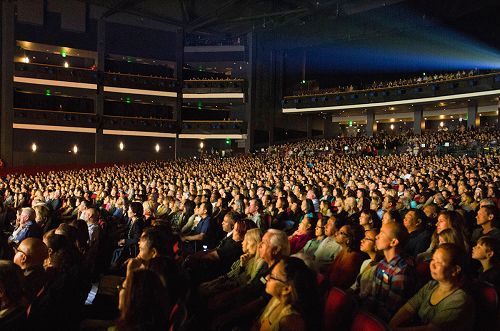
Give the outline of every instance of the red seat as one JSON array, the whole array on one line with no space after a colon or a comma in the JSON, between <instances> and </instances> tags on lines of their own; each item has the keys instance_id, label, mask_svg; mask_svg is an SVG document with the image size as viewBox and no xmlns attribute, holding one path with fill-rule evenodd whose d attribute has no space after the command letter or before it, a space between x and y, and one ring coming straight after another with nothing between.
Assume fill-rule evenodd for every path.
<instances>
[{"instance_id":1,"label":"red seat","mask_svg":"<svg viewBox=\"0 0 500 331\"><path fill-rule=\"evenodd\" d=\"M352 318L352 314L355 307L355 303L352 297L342 290L338 288L334 287L329 291L325 304L324 313L324 321L325 331L336 330L345 330L349 324Z\"/></svg>"},{"instance_id":2,"label":"red seat","mask_svg":"<svg viewBox=\"0 0 500 331\"><path fill-rule=\"evenodd\" d=\"M473 284L472 288L472 292L475 300L476 306L475 326L477 330L494 330L499 321L499 309L498 294L494 286L485 282L478 282Z\"/></svg>"},{"instance_id":3,"label":"red seat","mask_svg":"<svg viewBox=\"0 0 500 331\"><path fill-rule=\"evenodd\" d=\"M383 322L373 315L363 311L359 311L354 318L353 322L351 326L351 331L388 331L390 330L387 324Z\"/></svg>"},{"instance_id":4,"label":"red seat","mask_svg":"<svg viewBox=\"0 0 500 331\"><path fill-rule=\"evenodd\" d=\"M170 313L169 320L170 325L169 327L169 331L172 331L180 329L186 322L187 318L187 312L184 305L178 303L176 304L175 304Z\"/></svg>"},{"instance_id":5,"label":"red seat","mask_svg":"<svg viewBox=\"0 0 500 331\"><path fill-rule=\"evenodd\" d=\"M416 264L416 271L419 282L419 284L423 285L427 283L427 282L431 280L430 267L430 263L426 261L423 261Z\"/></svg>"}]
</instances>

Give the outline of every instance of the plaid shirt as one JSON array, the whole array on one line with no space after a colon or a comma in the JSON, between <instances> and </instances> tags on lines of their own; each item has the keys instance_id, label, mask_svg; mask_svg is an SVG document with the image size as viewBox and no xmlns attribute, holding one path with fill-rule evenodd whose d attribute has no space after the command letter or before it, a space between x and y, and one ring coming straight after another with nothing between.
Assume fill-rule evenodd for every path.
<instances>
[{"instance_id":1,"label":"plaid shirt","mask_svg":"<svg viewBox=\"0 0 500 331\"><path fill-rule=\"evenodd\" d=\"M416 281L413 261L402 257L397 254L389 263L385 258L380 261L376 268L374 282L372 289L371 299L375 309L375 313L388 321L406 301L414 294Z\"/></svg>"}]
</instances>

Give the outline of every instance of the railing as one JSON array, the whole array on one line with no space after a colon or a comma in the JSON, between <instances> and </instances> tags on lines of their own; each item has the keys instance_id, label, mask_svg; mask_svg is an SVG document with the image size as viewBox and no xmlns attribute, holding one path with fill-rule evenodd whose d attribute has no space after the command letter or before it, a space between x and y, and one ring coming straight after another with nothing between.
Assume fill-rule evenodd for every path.
<instances>
[{"instance_id":1,"label":"railing","mask_svg":"<svg viewBox=\"0 0 500 331\"><path fill-rule=\"evenodd\" d=\"M174 132L177 130L177 125L174 120L160 119L143 118L133 117L111 116L105 115L102 119L103 128L112 129L132 130L143 131L151 131Z\"/></svg>"},{"instance_id":2,"label":"railing","mask_svg":"<svg viewBox=\"0 0 500 331\"><path fill-rule=\"evenodd\" d=\"M212 133L217 133L221 132L228 133L246 133L246 126L245 122L239 120L221 121L208 121L190 120L188 121L182 121L182 132Z\"/></svg>"},{"instance_id":3,"label":"railing","mask_svg":"<svg viewBox=\"0 0 500 331\"><path fill-rule=\"evenodd\" d=\"M172 91L176 90L177 85L177 81L175 79L150 76L134 75L123 74L117 73L106 73L104 77L104 85L108 86L128 88L137 89L150 90L165 91L167 90Z\"/></svg>"},{"instance_id":4,"label":"railing","mask_svg":"<svg viewBox=\"0 0 500 331\"><path fill-rule=\"evenodd\" d=\"M16 123L25 123L49 125L78 126L95 127L98 121L97 116L94 114L75 112L52 111L48 110L41 110L18 108L14 108L14 119Z\"/></svg>"},{"instance_id":5,"label":"railing","mask_svg":"<svg viewBox=\"0 0 500 331\"><path fill-rule=\"evenodd\" d=\"M351 105L402 100L413 98L418 99L418 98L442 96L464 93L487 91L500 88L500 73L492 73L443 81L423 82L423 83L401 86L350 91L351 92L324 93L296 96L286 96L283 100L283 108L297 108Z\"/></svg>"},{"instance_id":6,"label":"railing","mask_svg":"<svg viewBox=\"0 0 500 331\"><path fill-rule=\"evenodd\" d=\"M214 92L222 90L228 92L242 92L246 85L244 79L233 79L229 80L223 79L217 79L213 80L188 80L184 81L184 90L189 89L195 89L199 91L204 90L208 92Z\"/></svg>"},{"instance_id":7,"label":"railing","mask_svg":"<svg viewBox=\"0 0 500 331\"><path fill-rule=\"evenodd\" d=\"M15 70L14 74L17 76L41 79L65 81L84 83L97 83L97 72L89 69L81 68L67 68L60 66L42 64L15 62L14 69Z\"/></svg>"}]
</instances>

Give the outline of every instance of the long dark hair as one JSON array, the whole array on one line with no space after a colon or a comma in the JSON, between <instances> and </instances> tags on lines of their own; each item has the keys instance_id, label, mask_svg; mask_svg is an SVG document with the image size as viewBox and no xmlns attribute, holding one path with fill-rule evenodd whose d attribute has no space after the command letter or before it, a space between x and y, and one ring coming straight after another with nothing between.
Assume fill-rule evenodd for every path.
<instances>
[{"instance_id":1,"label":"long dark hair","mask_svg":"<svg viewBox=\"0 0 500 331\"><path fill-rule=\"evenodd\" d=\"M160 276L154 271L147 269L138 269L128 275L124 291L124 301L120 317L117 323L117 330L123 331L140 330L150 331L163 330L168 330L169 326L169 300L166 288Z\"/></svg>"},{"instance_id":2,"label":"long dark hair","mask_svg":"<svg viewBox=\"0 0 500 331\"><path fill-rule=\"evenodd\" d=\"M291 304L296 311L300 313L305 322L307 330L317 330L321 329L321 310L317 307L321 307L319 291L318 291L316 279L316 274L310 269L306 265L303 260L295 257L287 257L283 259L285 272L287 279L292 285Z\"/></svg>"}]
</instances>

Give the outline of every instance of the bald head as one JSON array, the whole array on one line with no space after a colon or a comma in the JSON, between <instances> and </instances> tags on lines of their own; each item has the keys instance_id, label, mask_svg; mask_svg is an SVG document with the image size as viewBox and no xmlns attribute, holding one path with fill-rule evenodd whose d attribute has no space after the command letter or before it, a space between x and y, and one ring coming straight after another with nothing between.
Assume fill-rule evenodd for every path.
<instances>
[{"instance_id":1,"label":"bald head","mask_svg":"<svg viewBox=\"0 0 500 331\"><path fill-rule=\"evenodd\" d=\"M18 246L17 251L14 257L14 261L23 270L29 267L43 265L44 260L48 257L48 250L46 246L41 239L35 238L30 237L22 241Z\"/></svg>"}]
</instances>

